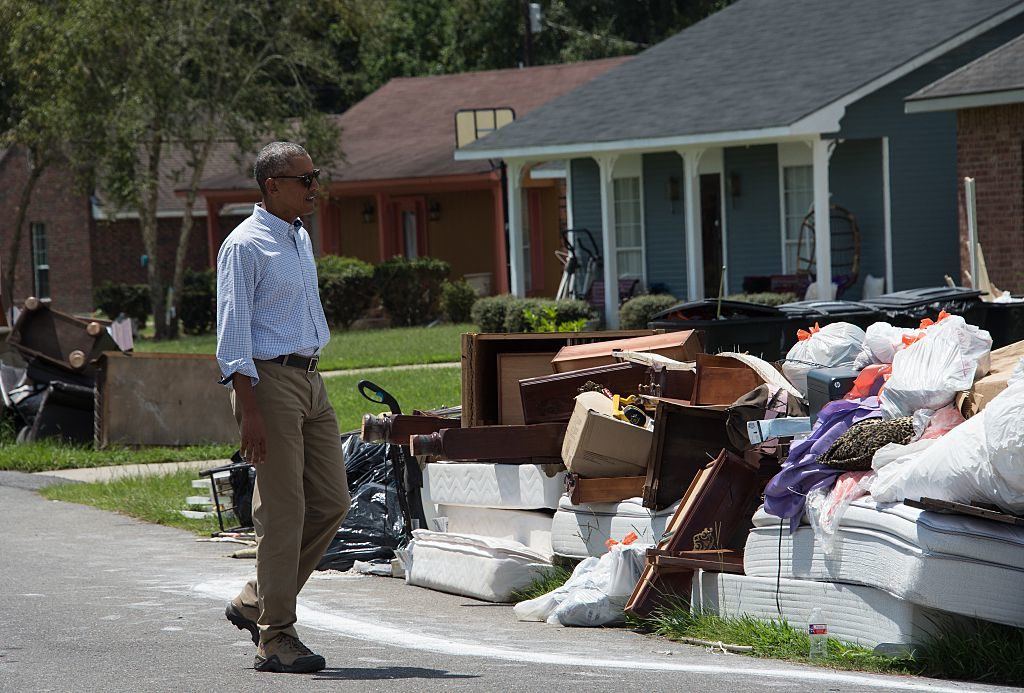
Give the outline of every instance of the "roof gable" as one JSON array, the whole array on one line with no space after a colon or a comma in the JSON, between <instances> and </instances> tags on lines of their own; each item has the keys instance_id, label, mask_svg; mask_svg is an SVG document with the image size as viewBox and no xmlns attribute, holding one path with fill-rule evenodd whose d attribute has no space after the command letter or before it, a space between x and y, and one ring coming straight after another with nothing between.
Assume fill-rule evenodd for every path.
<instances>
[{"instance_id":1,"label":"roof gable","mask_svg":"<svg viewBox=\"0 0 1024 693\"><path fill-rule=\"evenodd\" d=\"M1024 12L1021 0L857 0L740 0L583 86L537 109L534 113L466 148L470 151L495 153L528 147L556 147L575 144L619 142L787 127L851 94L1006 11Z\"/></svg>"},{"instance_id":2,"label":"roof gable","mask_svg":"<svg viewBox=\"0 0 1024 693\"><path fill-rule=\"evenodd\" d=\"M916 92L907 98L909 111L934 110L1020 102L1024 101L1024 36L1020 36Z\"/></svg>"}]
</instances>

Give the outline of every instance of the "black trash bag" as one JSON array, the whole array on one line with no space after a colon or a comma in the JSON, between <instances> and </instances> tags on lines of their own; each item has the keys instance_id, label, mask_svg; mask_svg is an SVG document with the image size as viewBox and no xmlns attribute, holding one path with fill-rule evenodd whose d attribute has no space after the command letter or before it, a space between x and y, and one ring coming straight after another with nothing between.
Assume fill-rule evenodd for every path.
<instances>
[{"instance_id":1,"label":"black trash bag","mask_svg":"<svg viewBox=\"0 0 1024 693\"><path fill-rule=\"evenodd\" d=\"M317 567L318 570L332 569L348 571L356 561L389 560L394 557L394 550L403 546L406 540L404 529L405 520L399 499L399 492L388 456L388 445L383 443L363 443L358 435L352 435L343 446L351 503L349 512Z\"/></svg>"},{"instance_id":2,"label":"black trash bag","mask_svg":"<svg viewBox=\"0 0 1024 693\"><path fill-rule=\"evenodd\" d=\"M248 528L253 526L252 505L256 475L256 471L254 466L242 463L229 469L229 481L232 491L235 515L240 527Z\"/></svg>"}]
</instances>

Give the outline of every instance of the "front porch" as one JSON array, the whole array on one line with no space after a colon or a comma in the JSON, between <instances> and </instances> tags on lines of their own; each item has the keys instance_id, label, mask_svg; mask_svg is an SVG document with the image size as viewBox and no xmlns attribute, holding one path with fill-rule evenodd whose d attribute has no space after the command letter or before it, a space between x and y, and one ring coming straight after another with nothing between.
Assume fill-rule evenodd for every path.
<instances>
[{"instance_id":1,"label":"front porch","mask_svg":"<svg viewBox=\"0 0 1024 693\"><path fill-rule=\"evenodd\" d=\"M568 227L589 229L599 241L602 263L604 315L609 328L618 326L619 279L638 279L644 286L690 300L743 291L745 278L812 272L819 296L831 296L834 273L849 273L849 247L834 247L829 204L838 204L853 212L860 230L857 275L845 297L857 297L866 274L884 278L887 287L893 287L888 137L845 141L820 135L756 140L728 140L709 145L667 148L638 148L604 152L594 148L572 155L567 166ZM509 217L510 285L513 293L523 295L524 260L520 211L510 204ZM508 159L508 199L518 200L522 169L540 162L539 158ZM811 208L813 225L801 242L800 225ZM813 235L813 250L806 236Z\"/></svg>"}]
</instances>

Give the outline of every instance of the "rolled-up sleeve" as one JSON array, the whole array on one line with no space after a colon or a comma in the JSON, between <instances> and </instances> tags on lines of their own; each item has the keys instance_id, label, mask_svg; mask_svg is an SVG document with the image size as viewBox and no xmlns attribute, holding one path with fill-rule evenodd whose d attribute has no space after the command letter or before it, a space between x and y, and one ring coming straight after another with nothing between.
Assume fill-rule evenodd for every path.
<instances>
[{"instance_id":1,"label":"rolled-up sleeve","mask_svg":"<svg viewBox=\"0 0 1024 693\"><path fill-rule=\"evenodd\" d=\"M253 359L252 330L252 320L256 278L256 265L252 254L237 243L223 246L218 257L217 276L217 346L216 355L221 372L225 378L221 382L230 386L231 376L237 372L251 377L254 387L259 379Z\"/></svg>"}]
</instances>

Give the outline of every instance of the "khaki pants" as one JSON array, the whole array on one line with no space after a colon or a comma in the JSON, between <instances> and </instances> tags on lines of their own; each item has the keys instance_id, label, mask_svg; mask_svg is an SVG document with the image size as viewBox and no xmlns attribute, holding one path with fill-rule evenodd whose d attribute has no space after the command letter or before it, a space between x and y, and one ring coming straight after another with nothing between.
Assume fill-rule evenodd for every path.
<instances>
[{"instance_id":1,"label":"khaki pants","mask_svg":"<svg viewBox=\"0 0 1024 693\"><path fill-rule=\"evenodd\" d=\"M235 600L247 609L259 609L258 623L262 642L266 643L281 634L295 635L297 595L320 560L346 514L350 503L337 421L320 374L276 363L257 361L256 366L260 379L253 392L266 426L267 442L266 460L258 465L253 500L253 519L257 543L256 579L249 581ZM241 424L242 413L232 391L232 403L236 419Z\"/></svg>"}]
</instances>

